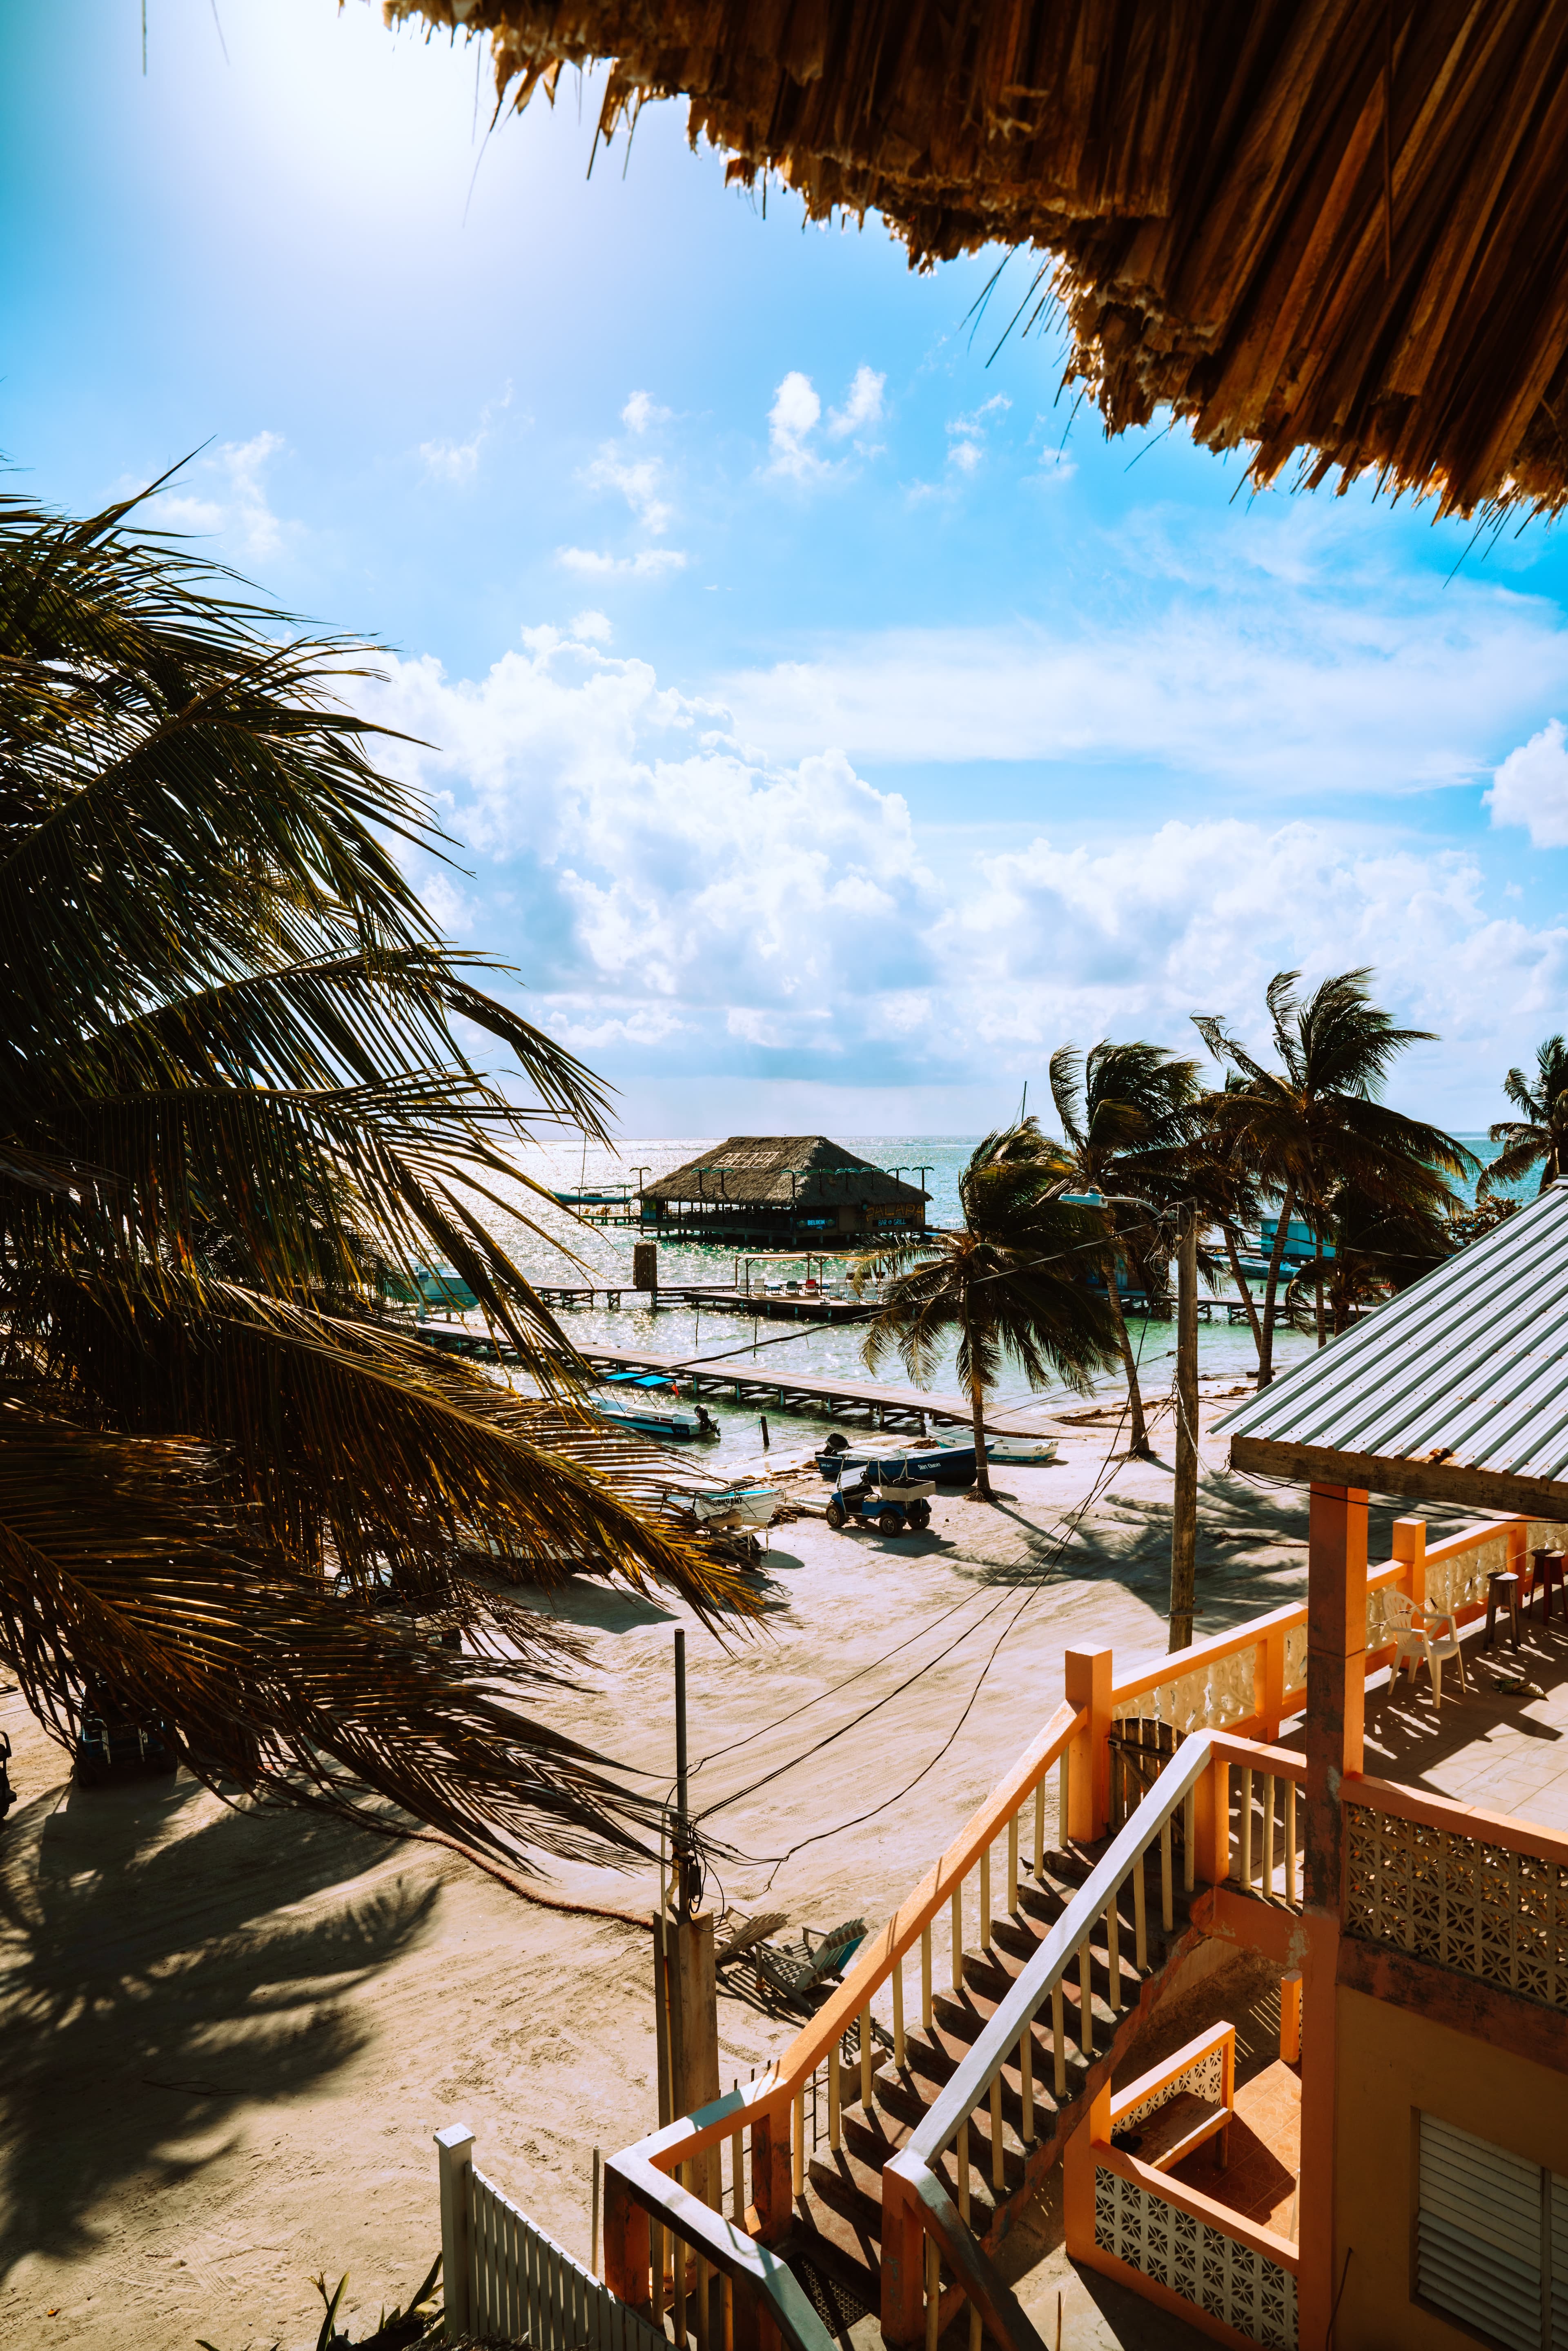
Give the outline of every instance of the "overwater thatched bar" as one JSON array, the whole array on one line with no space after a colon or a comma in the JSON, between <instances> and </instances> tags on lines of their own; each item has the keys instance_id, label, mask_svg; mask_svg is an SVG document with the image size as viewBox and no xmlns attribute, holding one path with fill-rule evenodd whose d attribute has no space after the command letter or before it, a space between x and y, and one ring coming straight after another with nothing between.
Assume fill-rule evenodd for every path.
<instances>
[{"instance_id":1,"label":"overwater thatched bar","mask_svg":"<svg viewBox=\"0 0 1568 2351\"><path fill-rule=\"evenodd\" d=\"M612 60L599 127L608 138L650 97L688 97L690 131L728 152L731 179L788 182L814 217L881 211L919 266L996 242L1041 257L1030 298L1003 278L997 329L1059 294L1071 332L1067 381L1082 384L1113 433L1149 423L1166 405L1210 449L1246 448L1260 484L1299 455L1307 482L1373 469L1385 488L1431 494L1445 512L1562 507L1568 487L1568 7L1539 0L387 0L387 13L490 36L499 93L522 107L538 89L552 99L562 67Z\"/></svg>"},{"instance_id":2,"label":"overwater thatched bar","mask_svg":"<svg viewBox=\"0 0 1568 2351\"><path fill-rule=\"evenodd\" d=\"M821 1135L799 1136L734 1136L642 1189L643 1222L664 1235L792 1246L831 1247L843 1237L923 1228L928 1194Z\"/></svg>"}]
</instances>

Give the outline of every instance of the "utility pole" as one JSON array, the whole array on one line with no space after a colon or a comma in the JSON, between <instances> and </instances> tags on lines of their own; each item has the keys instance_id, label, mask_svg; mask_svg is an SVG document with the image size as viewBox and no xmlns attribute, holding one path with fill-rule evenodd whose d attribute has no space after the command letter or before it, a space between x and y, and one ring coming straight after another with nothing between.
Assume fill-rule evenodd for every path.
<instances>
[{"instance_id":1,"label":"utility pole","mask_svg":"<svg viewBox=\"0 0 1568 2351\"><path fill-rule=\"evenodd\" d=\"M1169 1614L1169 1651L1174 1653L1192 1645L1195 1605L1197 1475L1197 1213L1190 1201L1182 1207L1177 1256L1177 1337L1175 1388L1176 1439Z\"/></svg>"},{"instance_id":2,"label":"utility pole","mask_svg":"<svg viewBox=\"0 0 1568 2351\"><path fill-rule=\"evenodd\" d=\"M689 1785L686 1706L685 1632L678 1626L674 1635L676 1771L676 1807L673 1838L675 1913L683 1924L691 1917L694 1906L691 1886L692 1874L689 1833Z\"/></svg>"}]
</instances>

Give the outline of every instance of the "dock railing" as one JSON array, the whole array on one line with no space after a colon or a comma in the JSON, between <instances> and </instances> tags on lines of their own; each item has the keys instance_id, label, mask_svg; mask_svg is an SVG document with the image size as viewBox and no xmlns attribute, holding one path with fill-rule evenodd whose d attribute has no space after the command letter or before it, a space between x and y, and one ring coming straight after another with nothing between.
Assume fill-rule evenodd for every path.
<instances>
[{"instance_id":1,"label":"dock railing","mask_svg":"<svg viewBox=\"0 0 1568 2351\"><path fill-rule=\"evenodd\" d=\"M1061 1817L1086 1800L1076 1783L1090 1767L1085 1711L1065 1702L881 1931L867 1939L851 1973L765 2074L610 2158L606 2166L605 2271L617 2294L660 2324L670 2307L677 2343L685 2340L689 2294L699 2351L772 2327L798 2351L824 2351L831 2339L790 2273L768 2249L787 2230L806 2179L808 2106L826 2103L830 2145L839 2150L848 2067L859 2066L848 2087L870 2110L875 2042L873 2003L885 1993L891 2001L891 2037L894 2064L904 2064L905 1961L917 1951L920 2020L933 2022L936 1928L945 1916L950 1920L947 1961L955 1988L962 1985L965 1951L991 1945L994 1867L1009 1909L1018 1907L1020 1871L1044 1869L1047 1790L1052 1771L1061 1774Z\"/></svg>"}]
</instances>

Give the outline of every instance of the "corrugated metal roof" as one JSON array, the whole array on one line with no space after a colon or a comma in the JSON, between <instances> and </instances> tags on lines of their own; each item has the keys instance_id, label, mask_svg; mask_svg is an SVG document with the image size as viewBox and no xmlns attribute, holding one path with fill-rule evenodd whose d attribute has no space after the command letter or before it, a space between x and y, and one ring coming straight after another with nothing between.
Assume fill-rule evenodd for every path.
<instances>
[{"instance_id":1,"label":"corrugated metal roof","mask_svg":"<svg viewBox=\"0 0 1568 2351\"><path fill-rule=\"evenodd\" d=\"M1453 1472L1545 1483L1568 1482L1568 1180L1558 1180L1536 1199L1219 1422L1238 1466L1266 1466L1265 1447L1350 1455L1406 1469L1389 1489L1442 1491Z\"/></svg>"}]
</instances>

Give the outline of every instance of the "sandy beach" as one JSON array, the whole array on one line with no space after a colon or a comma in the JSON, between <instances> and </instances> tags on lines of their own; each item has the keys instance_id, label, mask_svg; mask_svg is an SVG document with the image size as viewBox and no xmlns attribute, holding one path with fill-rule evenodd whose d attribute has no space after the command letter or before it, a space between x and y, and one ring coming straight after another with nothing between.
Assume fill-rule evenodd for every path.
<instances>
[{"instance_id":1,"label":"sandy beach","mask_svg":"<svg viewBox=\"0 0 1568 2351\"><path fill-rule=\"evenodd\" d=\"M174 2351L205 2337L221 2351L313 2343L320 2310L310 2279L351 2274L343 2311L355 2336L423 2274L439 2242L432 2131L460 2118L476 2129L480 2163L570 2252L588 2257L592 2150L623 2146L655 2120L649 1932L643 1926L532 1905L451 1853L293 1812L232 1812L187 1779L81 1792L14 1689L0 1698L19 1802L0 1834L0 2093L5 2104L0 2337L118 2351ZM1127 1658L1165 1648L1170 1468L1107 1458L1113 1419L1066 1423L1058 1467L998 1472L998 1507L941 1495L929 1535L886 1541L804 1515L777 1529L760 1581L764 1617L723 1643L693 1627L688 1637L694 1797L715 1837L728 1845L708 1898L735 1911L783 1910L797 1926L886 1915L1060 1699L1063 1649L1108 1644ZM589 1639L592 1661L580 1698L550 1695L543 1710L656 1780L673 1775L672 1632L681 1612L582 1580L554 1604ZM1305 1585L1305 1495L1209 1473L1200 1488L1199 1635L1300 1595ZM726 2078L744 2074L792 2038L796 2024L740 1998L720 1998L720 2045ZM655 1896L655 1873L564 1868L540 1889L643 1913ZM1374 1556L1386 1552L1387 1510L1374 1515ZM1205 1401L1205 1429L1229 1399L1219 1391ZM1205 1461L1218 1472L1224 1444L1205 1438ZM802 1478L792 1488L821 1507L821 1486Z\"/></svg>"}]
</instances>

